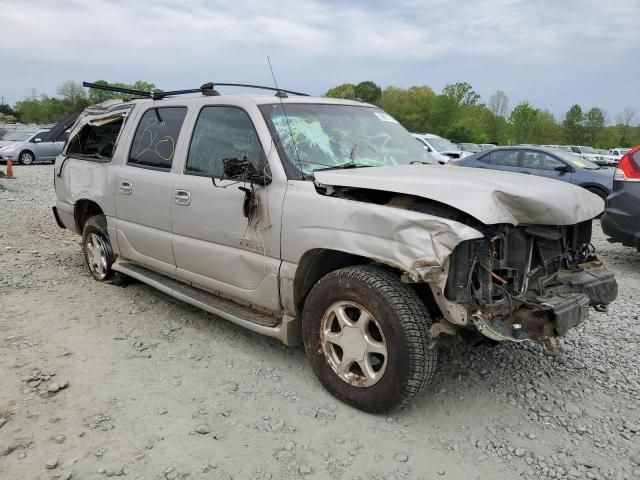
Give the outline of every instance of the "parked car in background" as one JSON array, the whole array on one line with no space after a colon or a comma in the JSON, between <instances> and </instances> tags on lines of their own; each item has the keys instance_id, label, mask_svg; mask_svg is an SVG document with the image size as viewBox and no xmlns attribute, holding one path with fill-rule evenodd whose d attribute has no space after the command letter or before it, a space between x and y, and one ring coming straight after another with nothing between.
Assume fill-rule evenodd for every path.
<instances>
[{"instance_id":1,"label":"parked car in background","mask_svg":"<svg viewBox=\"0 0 640 480\"><path fill-rule=\"evenodd\" d=\"M412 133L412 135L416 140L427 152L430 156L440 164L446 164L450 159L450 157L444 154L438 152L434 150L424 138L424 134L418 134Z\"/></svg>"},{"instance_id":2,"label":"parked car in background","mask_svg":"<svg viewBox=\"0 0 640 480\"><path fill-rule=\"evenodd\" d=\"M627 246L633 247L640 251L640 145L632 149L628 150L621 159L615 172L612 192L607 199L605 211L601 220L601 225L604 233L613 240Z\"/></svg>"},{"instance_id":3,"label":"parked car in background","mask_svg":"<svg viewBox=\"0 0 640 480\"><path fill-rule=\"evenodd\" d=\"M14 131L6 133L2 138L0 145L0 161L5 162L9 159L23 165L29 165L35 163L48 162L53 163L57 155L61 154L65 141L63 137L55 141L49 141L48 136L49 130L41 130L39 131Z\"/></svg>"},{"instance_id":4,"label":"parked car in background","mask_svg":"<svg viewBox=\"0 0 640 480\"><path fill-rule=\"evenodd\" d=\"M614 159L609 157L608 155L604 155L592 147L586 146L580 146L572 145L567 147L569 147L573 153L579 155L585 159L590 161L599 165L608 166L614 166L618 163Z\"/></svg>"},{"instance_id":5,"label":"parked car in background","mask_svg":"<svg viewBox=\"0 0 640 480\"><path fill-rule=\"evenodd\" d=\"M622 156L632 149L628 148L625 148L617 147L610 150L609 149L609 153L619 161L622 157Z\"/></svg>"},{"instance_id":6,"label":"parked car in background","mask_svg":"<svg viewBox=\"0 0 640 480\"><path fill-rule=\"evenodd\" d=\"M483 149L480 145L473 143L459 143L458 145L460 149L461 150L466 151L472 153L476 153L482 151Z\"/></svg>"},{"instance_id":7,"label":"parked car in background","mask_svg":"<svg viewBox=\"0 0 640 480\"><path fill-rule=\"evenodd\" d=\"M412 135L420 141L426 147L428 152L434 154L439 154L444 155L444 157L436 155L433 156L441 163L445 163L452 159L463 158L472 154L471 153L462 151L457 145L446 139L433 134L421 134L413 133Z\"/></svg>"},{"instance_id":8,"label":"parked car in background","mask_svg":"<svg viewBox=\"0 0 640 480\"><path fill-rule=\"evenodd\" d=\"M613 169L601 167L578 156L562 150L547 149L540 147L531 147L516 146L512 147L500 147L452 162L452 165L514 172L545 177L570 183L580 186L605 199L612 189L613 179Z\"/></svg>"},{"instance_id":9,"label":"parked car in background","mask_svg":"<svg viewBox=\"0 0 640 480\"><path fill-rule=\"evenodd\" d=\"M497 145L493 144L480 144L480 146L482 149L483 150L487 150L492 149L497 147Z\"/></svg>"}]
</instances>

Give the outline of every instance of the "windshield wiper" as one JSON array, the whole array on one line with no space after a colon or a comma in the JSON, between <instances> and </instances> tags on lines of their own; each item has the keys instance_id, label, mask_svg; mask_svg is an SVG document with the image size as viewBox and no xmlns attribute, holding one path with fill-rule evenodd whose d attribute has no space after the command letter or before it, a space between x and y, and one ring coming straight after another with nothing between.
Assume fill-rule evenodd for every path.
<instances>
[{"instance_id":1,"label":"windshield wiper","mask_svg":"<svg viewBox=\"0 0 640 480\"><path fill-rule=\"evenodd\" d=\"M341 169L347 169L358 168L371 167L371 165L359 164L358 164L354 162L347 162L347 163L331 166L320 168L318 169L314 169L313 172L330 170Z\"/></svg>"}]
</instances>

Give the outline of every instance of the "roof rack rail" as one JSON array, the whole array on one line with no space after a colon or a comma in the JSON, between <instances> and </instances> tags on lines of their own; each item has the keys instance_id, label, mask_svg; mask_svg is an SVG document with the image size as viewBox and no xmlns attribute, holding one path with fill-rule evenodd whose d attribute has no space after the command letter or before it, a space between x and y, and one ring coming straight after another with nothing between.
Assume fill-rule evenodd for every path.
<instances>
[{"instance_id":1,"label":"roof rack rail","mask_svg":"<svg viewBox=\"0 0 640 480\"><path fill-rule=\"evenodd\" d=\"M109 85L104 85L87 82L83 82L84 87L100 90L122 93L140 97L147 97L155 100L162 99L166 97L186 94L199 93L206 96L216 96L221 94L215 90L215 86L226 86L248 88L275 91L277 97L286 98L289 94L301 96L308 96L308 94L277 88L257 85L236 83L218 83L210 82L203 84L200 88L194 89L167 91L162 91L158 92L150 91L149 92L121 87L117 87Z\"/></svg>"}]
</instances>

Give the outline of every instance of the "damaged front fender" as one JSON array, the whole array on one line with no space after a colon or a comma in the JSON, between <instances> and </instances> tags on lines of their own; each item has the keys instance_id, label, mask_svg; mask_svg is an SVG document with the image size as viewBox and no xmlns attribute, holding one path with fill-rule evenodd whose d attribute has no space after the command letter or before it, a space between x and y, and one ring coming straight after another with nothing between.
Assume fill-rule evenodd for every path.
<instances>
[{"instance_id":1,"label":"damaged front fender","mask_svg":"<svg viewBox=\"0 0 640 480\"><path fill-rule=\"evenodd\" d=\"M482 238L483 234L475 229L453 220L410 210L317 194L313 182L290 181L287 191L287 201L283 212L282 254L283 260L297 265L305 253L312 249L330 249L368 258L393 267L403 272L407 279L416 282L431 282L447 276L445 262L457 245L466 240Z\"/></svg>"}]
</instances>

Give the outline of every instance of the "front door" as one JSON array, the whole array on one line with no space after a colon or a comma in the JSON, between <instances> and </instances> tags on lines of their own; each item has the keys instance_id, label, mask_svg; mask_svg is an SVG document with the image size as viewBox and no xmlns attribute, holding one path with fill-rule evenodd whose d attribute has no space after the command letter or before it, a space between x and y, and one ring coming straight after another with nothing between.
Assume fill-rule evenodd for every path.
<instances>
[{"instance_id":1,"label":"front door","mask_svg":"<svg viewBox=\"0 0 640 480\"><path fill-rule=\"evenodd\" d=\"M32 148L35 156L35 160L40 161L48 161L55 160L55 158L60 152L62 150L57 148L57 144L55 142L47 141L47 138L49 134L48 132L41 132L34 137L31 141L33 144Z\"/></svg>"},{"instance_id":2,"label":"front door","mask_svg":"<svg viewBox=\"0 0 640 480\"><path fill-rule=\"evenodd\" d=\"M523 156L522 161L523 167L528 169L536 175L563 181L571 183L572 171L572 167L570 167L563 162L544 152L531 150L523 151Z\"/></svg>"},{"instance_id":3,"label":"front door","mask_svg":"<svg viewBox=\"0 0 640 480\"><path fill-rule=\"evenodd\" d=\"M117 224L117 241L121 256L171 276L175 277L175 263L172 250L171 213L172 187L175 175L172 170L174 155L181 139L180 134L187 110L185 107L152 107L143 114L137 127L126 163L114 168L114 189Z\"/></svg>"},{"instance_id":4,"label":"front door","mask_svg":"<svg viewBox=\"0 0 640 480\"><path fill-rule=\"evenodd\" d=\"M280 311L278 276L280 261L280 234L281 208L284 191L273 185L261 186L223 179L224 159L247 159L259 168L268 169L263 149L251 119L247 112L237 107L221 106L205 106L199 114L193 132L183 172L177 174L172 193L171 213L174 237L173 250L177 268L177 277L200 288L276 313ZM248 189L256 200L248 213L244 208L247 191L242 189Z\"/></svg>"}]
</instances>

